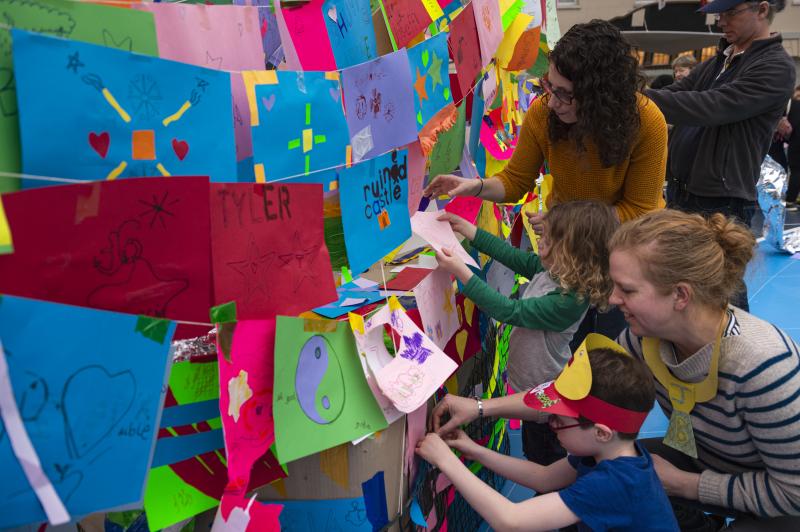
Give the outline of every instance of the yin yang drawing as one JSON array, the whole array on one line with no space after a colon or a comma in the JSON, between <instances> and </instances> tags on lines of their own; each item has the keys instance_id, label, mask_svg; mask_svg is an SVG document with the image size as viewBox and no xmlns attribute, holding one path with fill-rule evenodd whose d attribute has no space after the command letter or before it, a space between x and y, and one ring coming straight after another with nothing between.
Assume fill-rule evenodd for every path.
<instances>
[{"instance_id":1,"label":"yin yang drawing","mask_svg":"<svg viewBox=\"0 0 800 532\"><path fill-rule=\"evenodd\" d=\"M312 421L321 425L330 424L337 420L344 410L345 400L345 389L343 372L336 352L324 336L316 335L308 339L300 350L295 376L295 389L298 402L304 414Z\"/></svg>"}]
</instances>

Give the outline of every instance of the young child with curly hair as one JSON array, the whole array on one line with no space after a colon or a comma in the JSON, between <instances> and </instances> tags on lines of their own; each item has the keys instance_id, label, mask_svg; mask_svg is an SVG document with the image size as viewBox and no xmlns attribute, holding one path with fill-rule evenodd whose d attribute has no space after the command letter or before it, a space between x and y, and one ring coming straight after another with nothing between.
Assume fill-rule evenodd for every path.
<instances>
[{"instance_id":1,"label":"young child with curly hair","mask_svg":"<svg viewBox=\"0 0 800 532\"><path fill-rule=\"evenodd\" d=\"M544 217L544 231L539 240L539 254L525 252L515 248L454 214L444 213L439 219L448 221L453 229L471 241L474 247L530 280L522 290L518 299L508 298L490 287L469 269L463 261L445 248L436 255L439 265L454 275L464 284L463 293L489 316L500 322L513 326L509 341L507 373L510 385L515 391L524 391L557 376L571 356L569 344L590 306L605 310L613 285L609 276L609 255L607 244L618 224L612 208L594 201L573 201L554 206ZM565 453L553 432L546 423L524 422L523 427L523 450L529 460L545 465L564 457Z\"/></svg>"}]
</instances>

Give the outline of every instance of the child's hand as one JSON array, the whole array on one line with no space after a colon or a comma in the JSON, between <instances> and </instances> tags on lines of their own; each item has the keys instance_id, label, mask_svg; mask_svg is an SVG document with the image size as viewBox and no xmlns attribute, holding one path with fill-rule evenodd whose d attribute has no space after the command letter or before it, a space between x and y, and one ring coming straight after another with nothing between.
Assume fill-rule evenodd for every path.
<instances>
[{"instance_id":1,"label":"child's hand","mask_svg":"<svg viewBox=\"0 0 800 532\"><path fill-rule=\"evenodd\" d=\"M448 455L452 455L451 450L438 434L432 432L427 434L424 438L417 443L416 449L416 453L432 465L439 467L441 463Z\"/></svg>"},{"instance_id":2,"label":"child's hand","mask_svg":"<svg viewBox=\"0 0 800 532\"><path fill-rule=\"evenodd\" d=\"M461 429L457 429L446 435L445 434L444 440L450 447L460 452L463 456L469 460L473 460L477 459L475 452L476 449L480 449L482 448L475 442Z\"/></svg>"},{"instance_id":3,"label":"child's hand","mask_svg":"<svg viewBox=\"0 0 800 532\"><path fill-rule=\"evenodd\" d=\"M544 221L545 213L528 213L527 215L528 221L531 225L536 235L540 236L543 232L544 228Z\"/></svg>"},{"instance_id":4,"label":"child's hand","mask_svg":"<svg viewBox=\"0 0 800 532\"><path fill-rule=\"evenodd\" d=\"M460 216L450 213L444 212L436 219L439 221L447 221L450 225L452 229L471 241L475 238L477 230L476 226Z\"/></svg>"},{"instance_id":5,"label":"child's hand","mask_svg":"<svg viewBox=\"0 0 800 532\"><path fill-rule=\"evenodd\" d=\"M467 283L472 275L472 271L467 267L463 260L456 256L451 248L443 248L438 251L437 250L435 255L438 265L448 272L454 275L463 283Z\"/></svg>"}]
</instances>

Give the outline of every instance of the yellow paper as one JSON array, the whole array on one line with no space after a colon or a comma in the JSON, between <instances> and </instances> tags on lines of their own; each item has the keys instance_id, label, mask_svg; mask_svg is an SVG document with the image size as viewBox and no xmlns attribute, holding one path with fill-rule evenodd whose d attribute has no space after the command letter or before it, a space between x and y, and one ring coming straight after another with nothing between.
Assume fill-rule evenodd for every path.
<instances>
[{"instance_id":1,"label":"yellow paper","mask_svg":"<svg viewBox=\"0 0 800 532\"><path fill-rule=\"evenodd\" d=\"M320 452L320 463L321 471L337 484L346 490L349 490L349 461L348 448L350 444L346 443Z\"/></svg>"},{"instance_id":2,"label":"yellow paper","mask_svg":"<svg viewBox=\"0 0 800 532\"><path fill-rule=\"evenodd\" d=\"M269 71L242 71L241 73L245 86L250 110L251 122L251 126L259 126L259 108L256 101L255 90L255 85L273 85L278 83L277 74L275 70Z\"/></svg>"},{"instance_id":3,"label":"yellow paper","mask_svg":"<svg viewBox=\"0 0 800 532\"><path fill-rule=\"evenodd\" d=\"M509 26L505 32L504 37L499 46L496 53L497 64L503 69L507 66L513 54L515 46L520 37L527 27L532 22L533 17L524 13L520 13Z\"/></svg>"},{"instance_id":4,"label":"yellow paper","mask_svg":"<svg viewBox=\"0 0 800 532\"><path fill-rule=\"evenodd\" d=\"M421 0L427 12L433 21L444 16L444 14L442 9L436 0Z\"/></svg>"},{"instance_id":5,"label":"yellow paper","mask_svg":"<svg viewBox=\"0 0 800 532\"><path fill-rule=\"evenodd\" d=\"M0 254L8 254L13 253L13 245L11 232L4 209L2 201L2 196L0 196Z\"/></svg>"},{"instance_id":6,"label":"yellow paper","mask_svg":"<svg viewBox=\"0 0 800 532\"><path fill-rule=\"evenodd\" d=\"M629 357L627 352L618 344L612 340L600 334L590 333L574 353L571 360L555 381L555 387L559 394L567 399L578 400L585 398L589 394L592 384L592 373L590 361L588 355L588 351L605 348Z\"/></svg>"}]
</instances>

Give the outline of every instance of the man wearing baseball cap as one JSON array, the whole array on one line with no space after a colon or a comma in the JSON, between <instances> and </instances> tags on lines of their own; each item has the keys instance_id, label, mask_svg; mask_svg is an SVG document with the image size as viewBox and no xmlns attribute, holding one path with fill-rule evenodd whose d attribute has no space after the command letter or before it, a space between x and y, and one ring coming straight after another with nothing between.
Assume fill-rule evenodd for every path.
<instances>
[{"instance_id":1,"label":"man wearing baseball cap","mask_svg":"<svg viewBox=\"0 0 800 532\"><path fill-rule=\"evenodd\" d=\"M551 530L578 523L579 530L652 531L677 531L678 527L669 502L654 469L650 455L634 441L654 402L655 391L651 374L642 362L631 357L617 344L602 335L589 334L557 379L539 386L529 392L493 399L475 400L447 395L432 413L434 431L417 445L417 453L445 473L460 493L491 527L498 530ZM545 414L569 456L546 466L497 453L474 442L457 425L484 414L529 419ZM513 503L481 481L451 452L450 447L460 452L463 458L478 461L501 476L531 488L541 495L519 503ZM444 414L449 414L451 420L442 424Z\"/></svg>"},{"instance_id":2,"label":"man wearing baseball cap","mask_svg":"<svg viewBox=\"0 0 800 532\"><path fill-rule=\"evenodd\" d=\"M731 0L714 0L705 4L699 11L714 15L724 36L719 45L717 54L694 68L687 77L661 89L646 89L645 94L656 103L669 123L675 125L670 137L667 166L668 193L667 207L708 215L717 212L734 217L749 226L756 207L756 183L760 175L760 168L769 148L777 125L792 94L796 75L794 63L783 47L781 34L770 32L770 25L776 13L784 9L786 0L753 1ZM747 310L747 298L744 290L733 304Z\"/></svg>"}]
</instances>

